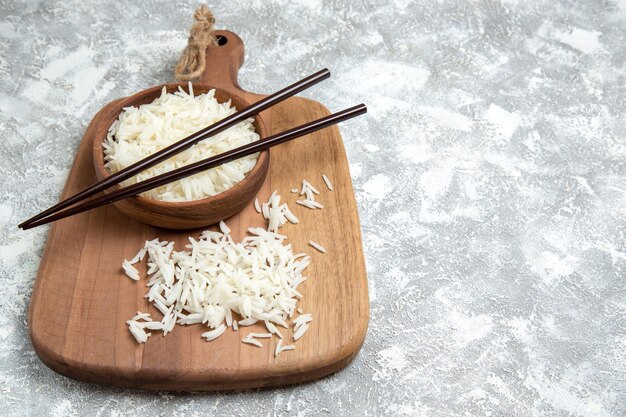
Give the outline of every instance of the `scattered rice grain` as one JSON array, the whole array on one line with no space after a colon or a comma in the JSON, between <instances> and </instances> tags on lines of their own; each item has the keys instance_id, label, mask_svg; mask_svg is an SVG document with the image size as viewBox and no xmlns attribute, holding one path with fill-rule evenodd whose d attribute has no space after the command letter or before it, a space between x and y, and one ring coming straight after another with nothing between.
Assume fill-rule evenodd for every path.
<instances>
[{"instance_id":1,"label":"scattered rice grain","mask_svg":"<svg viewBox=\"0 0 626 417\"><path fill-rule=\"evenodd\" d=\"M329 179L326 175L322 174L322 177L327 187L330 191L333 191L333 187L331 181Z\"/></svg>"},{"instance_id":2,"label":"scattered rice grain","mask_svg":"<svg viewBox=\"0 0 626 417\"><path fill-rule=\"evenodd\" d=\"M246 338L241 339L242 343L245 343L257 346L257 347L262 348L263 346L263 345L260 341L246 337Z\"/></svg>"},{"instance_id":3,"label":"scattered rice grain","mask_svg":"<svg viewBox=\"0 0 626 417\"><path fill-rule=\"evenodd\" d=\"M308 244L322 253L326 253L326 249L324 247L317 243L313 241L309 241Z\"/></svg>"}]
</instances>

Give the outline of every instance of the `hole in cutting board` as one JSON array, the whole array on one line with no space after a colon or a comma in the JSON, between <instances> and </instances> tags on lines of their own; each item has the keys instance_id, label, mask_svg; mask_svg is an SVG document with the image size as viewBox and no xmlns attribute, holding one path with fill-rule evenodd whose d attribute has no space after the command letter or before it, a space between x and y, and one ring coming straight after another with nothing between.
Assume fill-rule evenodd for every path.
<instances>
[{"instance_id":1,"label":"hole in cutting board","mask_svg":"<svg viewBox=\"0 0 626 417\"><path fill-rule=\"evenodd\" d=\"M222 46L226 44L227 44L228 40L227 37L219 35L218 34L217 39L218 46Z\"/></svg>"}]
</instances>

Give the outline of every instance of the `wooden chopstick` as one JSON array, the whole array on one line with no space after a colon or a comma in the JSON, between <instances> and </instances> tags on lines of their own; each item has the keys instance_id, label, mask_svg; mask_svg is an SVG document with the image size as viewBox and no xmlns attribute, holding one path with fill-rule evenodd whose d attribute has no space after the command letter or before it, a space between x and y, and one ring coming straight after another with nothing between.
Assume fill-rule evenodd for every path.
<instances>
[{"instance_id":1,"label":"wooden chopstick","mask_svg":"<svg viewBox=\"0 0 626 417\"><path fill-rule=\"evenodd\" d=\"M18 225L18 227L26 229L26 225L41 219L94 195L133 176L142 171L157 164L166 159L192 146L198 142L225 130L239 122L259 113L264 110L330 77L330 71L325 68L253 104L248 107L233 114L212 125L205 128L127 167L74 195L41 212Z\"/></svg>"},{"instance_id":2,"label":"wooden chopstick","mask_svg":"<svg viewBox=\"0 0 626 417\"><path fill-rule=\"evenodd\" d=\"M25 230L68 217L82 212L127 198L171 182L203 171L233 160L265 150L277 145L330 126L357 116L366 113L367 109L363 103L355 106L269 137L264 140L253 142L233 149L223 153L165 173L126 187L82 204L57 213L40 220L31 222L23 227Z\"/></svg>"}]
</instances>

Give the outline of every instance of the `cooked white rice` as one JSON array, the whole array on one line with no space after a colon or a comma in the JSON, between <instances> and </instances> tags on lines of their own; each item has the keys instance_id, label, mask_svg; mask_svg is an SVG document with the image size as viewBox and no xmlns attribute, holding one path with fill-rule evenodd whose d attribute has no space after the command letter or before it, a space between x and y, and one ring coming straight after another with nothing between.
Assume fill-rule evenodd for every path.
<instances>
[{"instance_id":1,"label":"cooked white rice","mask_svg":"<svg viewBox=\"0 0 626 417\"><path fill-rule=\"evenodd\" d=\"M137 314L130 320L138 321L136 320L141 320L152 321L152 320L149 313L142 313L138 311Z\"/></svg>"},{"instance_id":2,"label":"cooked white rice","mask_svg":"<svg viewBox=\"0 0 626 417\"><path fill-rule=\"evenodd\" d=\"M161 96L150 103L135 107L125 107L111 127L103 144L105 158L105 165L109 172L114 173L236 112L235 108L230 102L220 103L216 100L214 90L195 96L190 82L188 94L180 86L178 91L168 94L164 87ZM202 199L225 191L243 179L256 163L259 154L253 154L217 167L145 192L143 196L164 201L188 201ZM188 149L154 166L123 182L124 186L139 182L163 173L249 143L260 139L255 131L252 119L247 119L224 131L200 142Z\"/></svg>"},{"instance_id":3,"label":"cooked white rice","mask_svg":"<svg viewBox=\"0 0 626 417\"><path fill-rule=\"evenodd\" d=\"M300 326L299 326L295 332L293 336L293 340L296 341L300 339L308 329L308 324L304 324Z\"/></svg>"},{"instance_id":4,"label":"cooked white rice","mask_svg":"<svg viewBox=\"0 0 626 417\"><path fill-rule=\"evenodd\" d=\"M291 211L286 203L280 204L281 196L277 194L277 191L274 191L266 203L263 203L260 210L258 210L268 222L268 230L272 232L276 231L289 221L294 224L298 224L299 220Z\"/></svg>"},{"instance_id":5,"label":"cooked white rice","mask_svg":"<svg viewBox=\"0 0 626 417\"><path fill-rule=\"evenodd\" d=\"M276 326L267 320L264 322L267 329L270 333L275 334L281 339L283 338L283 336Z\"/></svg>"},{"instance_id":6,"label":"cooked white rice","mask_svg":"<svg viewBox=\"0 0 626 417\"><path fill-rule=\"evenodd\" d=\"M311 184L306 180L303 180L303 183L302 188L304 192L307 189L311 190L314 193L318 195L320 194L318 190Z\"/></svg>"},{"instance_id":7,"label":"cooked white rice","mask_svg":"<svg viewBox=\"0 0 626 417\"><path fill-rule=\"evenodd\" d=\"M312 204L313 203L309 200L297 200L296 203L300 205L304 206L311 209L316 209L316 206Z\"/></svg>"},{"instance_id":8,"label":"cooked white rice","mask_svg":"<svg viewBox=\"0 0 626 417\"><path fill-rule=\"evenodd\" d=\"M262 348L263 346L263 344L259 341L252 338L246 337L241 340L243 344L244 343L245 343L257 346L257 347Z\"/></svg>"},{"instance_id":9,"label":"cooked white rice","mask_svg":"<svg viewBox=\"0 0 626 417\"><path fill-rule=\"evenodd\" d=\"M282 339L278 341L278 342L275 349L275 357L277 357L280 353L284 351L295 350L295 346L293 345L282 346Z\"/></svg>"},{"instance_id":10,"label":"cooked white rice","mask_svg":"<svg viewBox=\"0 0 626 417\"><path fill-rule=\"evenodd\" d=\"M312 321L312 315L310 314L304 314L299 316L295 319L293 321L294 326L296 329L302 325L308 323Z\"/></svg>"},{"instance_id":11,"label":"cooked white rice","mask_svg":"<svg viewBox=\"0 0 626 417\"><path fill-rule=\"evenodd\" d=\"M122 267L127 276L132 279L136 281L140 279L139 272L132 264L131 261L125 260L124 260L122 264Z\"/></svg>"},{"instance_id":12,"label":"cooked white rice","mask_svg":"<svg viewBox=\"0 0 626 417\"><path fill-rule=\"evenodd\" d=\"M138 343L145 343L152 333L146 333L145 328L153 330L157 327L155 324L156 323L160 324L160 322L155 322L150 318L150 314L138 312L132 319L127 321L131 333L135 338Z\"/></svg>"},{"instance_id":13,"label":"cooked white rice","mask_svg":"<svg viewBox=\"0 0 626 417\"><path fill-rule=\"evenodd\" d=\"M280 354L282 346L282 337L278 342L275 349L275 357L276 357Z\"/></svg>"},{"instance_id":14,"label":"cooked white rice","mask_svg":"<svg viewBox=\"0 0 626 417\"><path fill-rule=\"evenodd\" d=\"M324 174L322 174L323 181L324 181L327 187L330 191L333 191L333 187L331 182L328 177Z\"/></svg>"},{"instance_id":15,"label":"cooked white rice","mask_svg":"<svg viewBox=\"0 0 626 417\"><path fill-rule=\"evenodd\" d=\"M323 253L326 253L326 249L324 247L317 243L313 241L309 241L308 244L319 251Z\"/></svg>"},{"instance_id":16,"label":"cooked white rice","mask_svg":"<svg viewBox=\"0 0 626 417\"><path fill-rule=\"evenodd\" d=\"M130 332L135 338L138 343L145 343L147 340L150 335L151 337L151 333L146 333L144 329L140 326L138 322L129 320L127 323L128 323Z\"/></svg>"},{"instance_id":17,"label":"cooked white rice","mask_svg":"<svg viewBox=\"0 0 626 417\"><path fill-rule=\"evenodd\" d=\"M318 190L311 184L305 179L302 182L301 190L299 194L305 196L306 198L302 200L297 200L296 203L310 209L319 209L323 208L323 205L315 200L315 196L320 194Z\"/></svg>"},{"instance_id":18,"label":"cooked white rice","mask_svg":"<svg viewBox=\"0 0 626 417\"><path fill-rule=\"evenodd\" d=\"M222 233L225 234L229 234L231 230L230 229L223 220L219 222L219 227Z\"/></svg>"},{"instance_id":19,"label":"cooked white rice","mask_svg":"<svg viewBox=\"0 0 626 417\"><path fill-rule=\"evenodd\" d=\"M206 332L202 334L202 337L205 337L208 342L217 338L223 334L227 327L223 324L220 324L218 327L213 330Z\"/></svg>"},{"instance_id":20,"label":"cooked white rice","mask_svg":"<svg viewBox=\"0 0 626 417\"><path fill-rule=\"evenodd\" d=\"M250 317L250 318L245 319L238 322L239 326L249 326L254 324L259 321L258 320L258 319Z\"/></svg>"},{"instance_id":21,"label":"cooked white rice","mask_svg":"<svg viewBox=\"0 0 626 417\"><path fill-rule=\"evenodd\" d=\"M231 230L224 222L220 222L219 231L205 230L198 239L191 237L184 251L174 251L174 243L156 239L147 241L131 261L124 260L122 267L125 273L134 279L139 279L139 272L132 264L140 261L147 255L148 293L144 296L164 315L161 321L152 320L149 314L138 312L128 323L130 332L139 343L145 343L151 335L145 330L162 331L164 336L173 330L176 325L206 324L209 330L201 335L208 341L216 340L230 327L236 332L240 326L250 326L263 322L267 333L250 333L240 341L259 347L264 347L258 339L279 337L274 356L279 355L282 351L295 349L294 345L282 346L283 336L277 326L289 329L288 320L299 314L292 322L293 340L299 340L307 331L312 320L311 314L305 314L296 304L303 296L298 290L299 285L307 279L303 274L310 262L310 257L303 253L293 253L291 244L285 244L286 236L273 232L288 221L296 224L298 220L285 203L281 204L279 195L275 190L267 202L262 204L258 209L268 221L268 230L257 228L248 229L249 235L236 244L230 234ZM313 196L315 191L306 180L303 184L304 193ZM324 247L310 240L309 245L324 253ZM241 315L241 320L235 320L233 314ZM307 198L306 203L316 203Z\"/></svg>"},{"instance_id":22,"label":"cooked white rice","mask_svg":"<svg viewBox=\"0 0 626 417\"><path fill-rule=\"evenodd\" d=\"M250 338L271 338L273 334L269 333L249 333L248 336Z\"/></svg>"},{"instance_id":23,"label":"cooked white rice","mask_svg":"<svg viewBox=\"0 0 626 417\"><path fill-rule=\"evenodd\" d=\"M285 244L285 236L259 228L249 228L249 235L239 243L235 243L226 224L220 223L221 232L204 231L198 240L191 237L185 251L173 251L173 242L162 242L157 239L145 242L144 249L148 256L148 291L145 297L163 314L163 320L156 322L142 312L128 322L130 331L138 342L145 342L150 335L143 329L162 330L164 335L172 331L176 325L206 324L210 330L201 335L208 341L218 339L230 325L235 330L240 326L249 326L263 321L268 333L251 333L247 339L270 338L274 334L282 338L277 326L288 328L287 320L295 315L298 301L302 296L297 287L307 279L302 274L311 261L308 255L302 253L294 254L290 244ZM240 321L233 320L233 312L243 317ZM279 196L273 195L274 203L279 202ZM141 323L140 319L154 324Z\"/></svg>"}]
</instances>

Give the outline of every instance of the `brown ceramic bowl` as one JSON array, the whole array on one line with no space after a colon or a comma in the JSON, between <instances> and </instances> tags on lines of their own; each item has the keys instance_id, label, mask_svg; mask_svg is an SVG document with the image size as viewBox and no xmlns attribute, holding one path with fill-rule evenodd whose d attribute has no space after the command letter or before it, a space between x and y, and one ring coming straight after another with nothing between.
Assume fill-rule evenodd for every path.
<instances>
[{"instance_id":1,"label":"brown ceramic bowl","mask_svg":"<svg viewBox=\"0 0 626 417\"><path fill-rule=\"evenodd\" d=\"M186 202L165 202L138 196L114 202L116 207L130 217L145 223L159 227L175 229L188 229L202 227L216 223L241 211L255 196L264 182L269 166L269 150L260 153L256 164L244 179L229 189L212 197ZM111 175L104 165L104 152L102 146L110 126L118 117L124 107L135 106L151 102L161 94L162 86L157 86L145 90L116 102L111 111L106 114L94 137L93 148L93 157L97 179L101 180ZM243 98L221 89L215 88L205 84L193 83L194 93L199 94L215 89L215 97L220 102L230 101L239 110L250 105ZM254 126L262 141L268 136L267 128L258 114L254 119ZM176 91L180 85L187 92L187 83L172 83L164 85L169 93ZM109 193L121 187L117 186L109 189Z\"/></svg>"}]
</instances>

